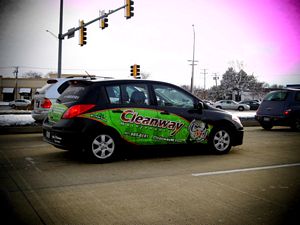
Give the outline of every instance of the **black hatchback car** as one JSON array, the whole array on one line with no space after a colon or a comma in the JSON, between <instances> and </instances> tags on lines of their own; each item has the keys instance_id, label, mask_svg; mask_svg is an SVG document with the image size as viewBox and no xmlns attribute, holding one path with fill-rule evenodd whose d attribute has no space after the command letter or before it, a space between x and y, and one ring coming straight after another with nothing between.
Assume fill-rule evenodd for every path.
<instances>
[{"instance_id":1,"label":"black hatchback car","mask_svg":"<svg viewBox=\"0 0 300 225\"><path fill-rule=\"evenodd\" d=\"M120 144L127 143L138 145L202 144L209 145L213 151L220 154L229 152L232 146L241 145L243 141L243 127L238 117L205 104L201 100L179 87L165 82L142 80L83 80L81 81L70 81L70 85L61 95L51 109L43 125L43 132L44 140L58 148L70 150L81 150L97 161L104 162L112 159L121 151Z\"/></svg>"},{"instance_id":2,"label":"black hatchback car","mask_svg":"<svg viewBox=\"0 0 300 225\"><path fill-rule=\"evenodd\" d=\"M264 129L269 130L274 126L289 126L294 129L300 130L300 89L285 89L279 90L269 92L264 98L259 107L256 113L256 119Z\"/></svg>"}]
</instances>

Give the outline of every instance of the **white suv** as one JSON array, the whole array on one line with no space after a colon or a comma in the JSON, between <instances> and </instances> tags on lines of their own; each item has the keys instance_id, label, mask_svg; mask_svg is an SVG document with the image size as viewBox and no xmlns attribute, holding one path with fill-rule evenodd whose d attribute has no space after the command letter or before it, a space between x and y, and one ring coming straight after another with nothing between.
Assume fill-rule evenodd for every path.
<instances>
[{"instance_id":1,"label":"white suv","mask_svg":"<svg viewBox=\"0 0 300 225\"><path fill-rule=\"evenodd\" d=\"M43 88L38 89L34 96L33 101L34 99L34 104L33 109L31 114L33 119L38 122L42 122L47 116L48 112L52 105L66 88L69 86L69 81L74 80L88 80L95 79L95 76L81 76L79 77L74 77L60 78L48 79L47 84L42 87Z\"/></svg>"}]
</instances>

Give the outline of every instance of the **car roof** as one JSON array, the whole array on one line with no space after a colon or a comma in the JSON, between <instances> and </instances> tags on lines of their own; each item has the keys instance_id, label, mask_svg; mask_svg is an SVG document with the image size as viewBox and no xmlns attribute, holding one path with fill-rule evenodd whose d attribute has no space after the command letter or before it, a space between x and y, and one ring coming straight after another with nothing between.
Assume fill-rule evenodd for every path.
<instances>
[{"instance_id":1,"label":"car roof","mask_svg":"<svg viewBox=\"0 0 300 225\"><path fill-rule=\"evenodd\" d=\"M116 83L116 84L120 83L124 84L129 83L149 83L154 83L165 84L174 86L178 87L182 89L184 89L179 86L171 83L170 83L162 81L153 80L135 79L96 79L98 78L91 80L80 80L80 82L91 83L96 83L111 84Z\"/></svg>"}]
</instances>

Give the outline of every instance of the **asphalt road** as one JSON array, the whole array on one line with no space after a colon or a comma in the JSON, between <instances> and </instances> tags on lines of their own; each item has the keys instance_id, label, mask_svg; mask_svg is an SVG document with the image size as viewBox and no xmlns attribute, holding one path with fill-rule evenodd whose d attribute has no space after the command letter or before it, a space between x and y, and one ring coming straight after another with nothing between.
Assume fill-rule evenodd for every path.
<instances>
[{"instance_id":1,"label":"asphalt road","mask_svg":"<svg viewBox=\"0 0 300 225\"><path fill-rule=\"evenodd\" d=\"M188 149L184 147L160 149L134 149L129 151L124 159L109 164L93 164L83 159L81 155L59 150L43 142L41 134L30 134L0 135L1 189L0 196L2 219L8 219L8 224L168 224L299 224L300 198L300 133L279 127L270 131L265 131L258 127L247 127L245 131L244 145L233 148L229 154L220 156L211 154L206 150L199 152L199 149Z\"/></svg>"}]
</instances>

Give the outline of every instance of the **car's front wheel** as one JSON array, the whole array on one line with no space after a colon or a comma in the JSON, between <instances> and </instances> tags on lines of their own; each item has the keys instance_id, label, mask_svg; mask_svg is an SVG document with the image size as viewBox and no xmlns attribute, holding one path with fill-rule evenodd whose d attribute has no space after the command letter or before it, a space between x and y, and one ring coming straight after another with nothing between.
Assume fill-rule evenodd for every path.
<instances>
[{"instance_id":1,"label":"car's front wheel","mask_svg":"<svg viewBox=\"0 0 300 225\"><path fill-rule=\"evenodd\" d=\"M112 160L117 156L118 139L115 135L108 133L102 133L100 134L94 135L93 137L89 139L85 150L90 159L97 162L107 162Z\"/></svg>"},{"instance_id":2,"label":"car's front wheel","mask_svg":"<svg viewBox=\"0 0 300 225\"><path fill-rule=\"evenodd\" d=\"M271 130L273 126L271 123L263 122L261 122L260 125L266 130Z\"/></svg>"},{"instance_id":3,"label":"car's front wheel","mask_svg":"<svg viewBox=\"0 0 300 225\"><path fill-rule=\"evenodd\" d=\"M231 148L231 143L232 139L230 130L228 128L224 127L217 127L213 129L211 135L210 134L209 145L210 147L215 153L220 154L224 154L229 152Z\"/></svg>"}]
</instances>

